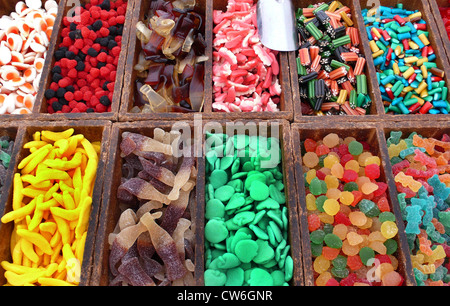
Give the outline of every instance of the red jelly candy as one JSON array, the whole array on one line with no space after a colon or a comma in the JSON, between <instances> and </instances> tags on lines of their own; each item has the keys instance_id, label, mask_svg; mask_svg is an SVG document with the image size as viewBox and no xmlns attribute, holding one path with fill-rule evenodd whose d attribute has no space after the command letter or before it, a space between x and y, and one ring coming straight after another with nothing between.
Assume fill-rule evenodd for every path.
<instances>
[{"instance_id":1,"label":"red jelly candy","mask_svg":"<svg viewBox=\"0 0 450 306\"><path fill-rule=\"evenodd\" d=\"M378 179L380 176L380 167L376 164L370 164L365 167L365 174L368 178L373 179Z\"/></svg>"},{"instance_id":2,"label":"red jelly candy","mask_svg":"<svg viewBox=\"0 0 450 306\"><path fill-rule=\"evenodd\" d=\"M315 152L317 145L316 141L314 141L314 140L309 138L304 141L305 152Z\"/></svg>"},{"instance_id":3,"label":"red jelly candy","mask_svg":"<svg viewBox=\"0 0 450 306\"><path fill-rule=\"evenodd\" d=\"M318 156L321 156L329 153L330 151L330 149L326 146L322 144L317 146L315 151Z\"/></svg>"},{"instance_id":4,"label":"red jelly candy","mask_svg":"<svg viewBox=\"0 0 450 306\"><path fill-rule=\"evenodd\" d=\"M339 282L333 278L331 278L327 281L326 286L339 286Z\"/></svg>"},{"instance_id":5,"label":"red jelly candy","mask_svg":"<svg viewBox=\"0 0 450 306\"><path fill-rule=\"evenodd\" d=\"M350 169L346 170L345 169L342 180L347 183L356 181L356 180L358 177L358 173L352 170L348 170Z\"/></svg>"},{"instance_id":6,"label":"red jelly candy","mask_svg":"<svg viewBox=\"0 0 450 306\"><path fill-rule=\"evenodd\" d=\"M310 232L312 232L320 228L321 224L321 222L318 216L314 214L312 214L308 216L308 227Z\"/></svg>"}]
</instances>

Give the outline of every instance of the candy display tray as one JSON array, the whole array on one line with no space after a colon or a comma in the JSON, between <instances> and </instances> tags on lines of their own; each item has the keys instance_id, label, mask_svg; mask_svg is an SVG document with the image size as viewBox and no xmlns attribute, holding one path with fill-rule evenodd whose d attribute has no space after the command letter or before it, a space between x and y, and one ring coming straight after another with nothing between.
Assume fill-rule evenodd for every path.
<instances>
[{"instance_id":1,"label":"candy display tray","mask_svg":"<svg viewBox=\"0 0 450 306\"><path fill-rule=\"evenodd\" d=\"M16 141L12 155L11 164L8 170L8 175L0 202L0 215L2 216L12 210L13 186L13 180L14 174L18 172L18 165L22 159L29 155L28 150L23 149L23 145L31 140L34 133L38 131L47 130L58 132L71 128L75 130L74 134L83 134L90 142L101 141L101 149L99 157L97 172L92 197L92 208L88 228L83 259L81 265L80 286L89 284L89 280L92 266L94 245L97 229L98 215L100 208L102 196L103 180L107 158L111 125L110 121L97 120L93 121L72 121L62 122L29 121L19 126L5 127L2 131L7 131L13 136L14 129L17 130L15 139ZM0 223L0 261L11 261L10 241L13 228L13 221L5 224ZM0 267L0 283L5 285L4 269Z\"/></svg>"},{"instance_id":2,"label":"candy display tray","mask_svg":"<svg viewBox=\"0 0 450 306\"><path fill-rule=\"evenodd\" d=\"M372 54L369 43L361 10L367 8L373 8L368 6L366 1L354 1L342 1L343 4L351 8L352 14L352 18L359 31L361 43L360 45L361 53L365 55L367 60L365 71L368 81L368 90L372 99L372 103L370 115L360 116L333 116L332 121L350 121L375 122L384 120L393 121L400 121L417 120L421 121L432 120L448 120L449 116L440 114L438 115L391 115L385 114L385 112L377 79L377 73L373 61ZM450 83L448 74L450 67L446 51L450 45L446 46L442 39L435 21L435 18L430 10L430 4L426 1L410 1L384 0L379 2L381 6L395 6L399 3L403 3L406 9L422 11L422 19L427 22L429 34L429 39L434 49L437 56L436 61L438 67L446 72L445 80L448 87ZM296 65L296 52L289 52L289 61L292 85L292 93L294 104L294 121L299 123L304 122L315 122L323 120L320 118L302 115L298 86L298 75ZM306 7L312 2L294 1L294 8ZM313 4L321 1L312 1Z\"/></svg>"},{"instance_id":3,"label":"candy display tray","mask_svg":"<svg viewBox=\"0 0 450 306\"><path fill-rule=\"evenodd\" d=\"M282 92L279 106L280 112L255 112L251 113L239 112L232 113L216 112L212 111L213 95L212 70L213 64L213 30L214 26L213 21L213 10L226 10L227 0L201 0L197 2L196 11L204 16L204 37L207 45L206 54L209 58L205 65L205 73L204 82L205 90L203 111L200 114L205 118L224 119L228 120L247 119L262 119L266 120L279 119L293 120L293 102L291 90L291 85L287 53L280 53L278 57L280 68L279 82L282 88ZM122 100L119 113L119 121L152 120L192 120L197 113L196 112L186 113L131 113L130 111L134 105L134 97L136 90L135 82L137 73L133 71L141 49L140 43L136 36L136 30L133 25L130 32L130 36L128 54L123 85ZM139 0L135 0L135 4L132 24L135 25L138 21L143 19L149 8L149 1Z\"/></svg>"},{"instance_id":4,"label":"candy display tray","mask_svg":"<svg viewBox=\"0 0 450 306\"><path fill-rule=\"evenodd\" d=\"M336 133L340 138L353 137L357 140L367 142L370 146L373 154L378 156L382 160L381 169L381 175L378 181L383 182L388 184L388 199L391 207L391 211L395 214L399 231L396 238L399 247L395 255L399 262L399 266L398 271L405 279L404 285L411 285L415 284L414 276L409 256L408 246L404 232L404 227L402 222L399 206L396 200L396 189L394 180L391 176L392 172L387 152L386 143L383 130L385 126L381 124L361 124L356 122L354 123L342 123L331 125L322 125L311 127L305 124L298 124L296 123L291 126L292 136L293 151L299 153L294 156L294 164L296 176L298 199L298 204L300 223L301 227L303 259L305 272L305 286L314 285L314 272L312 264L311 246L308 227L306 201L306 192L302 159L301 153L301 142L308 138L318 141L330 133Z\"/></svg>"},{"instance_id":5,"label":"candy display tray","mask_svg":"<svg viewBox=\"0 0 450 306\"><path fill-rule=\"evenodd\" d=\"M117 120L121 97L123 79L125 66L125 62L127 57L127 49L129 37L129 32L131 25L131 16L134 5L134 0L128 0L126 16L122 37L122 45L117 70L117 75L113 94L113 98L111 102L111 112L99 113L71 113L49 114L47 110L48 106L48 102L44 95L45 91L49 88L52 81L52 75L51 71L54 65L55 61L54 53L57 49L62 40L61 32L64 27L63 21L63 17L67 16L70 11L74 7L73 3L67 0L60 0L60 6L57 18L55 22L49 49L47 53L44 70L43 71L39 88L36 98L36 102L33 109L33 119L53 121L54 120L88 120L92 119L101 120ZM83 0L79 2L83 4L89 3L89 0ZM12 120L16 117L10 116Z\"/></svg>"},{"instance_id":6,"label":"candy display tray","mask_svg":"<svg viewBox=\"0 0 450 306\"><path fill-rule=\"evenodd\" d=\"M109 251L108 235L114 230L120 214L120 204L116 197L117 189L120 184L122 161L119 148L123 131L135 132L151 137L155 128L161 128L166 131L170 131L173 124L172 122L150 121L141 121L133 123L117 123L113 124L111 136L109 160L105 170L112 175L105 176L104 187L104 194L98 230L96 237L92 275L90 285L108 285L110 280L109 263L108 265ZM292 162L292 155L290 141L290 129L288 121L277 121L280 125L280 141L282 147L285 189L289 214L290 230L289 234L291 249L290 253L294 261L294 273L291 284L297 286L303 285L303 270L301 258L300 239L298 228L296 193L293 168L289 166ZM194 277L196 284L200 286L204 285L203 273L204 269L204 208L206 179L205 174L205 157L197 157L198 172L195 190L195 200L190 203L191 214L193 218L192 223L195 228L195 266ZM203 135L200 141L200 150L203 150L205 140ZM199 128L208 127L208 120ZM189 121L189 126L193 127L193 123ZM223 132L215 130L215 134ZM225 127L225 122L221 122L222 126Z\"/></svg>"},{"instance_id":7,"label":"candy display tray","mask_svg":"<svg viewBox=\"0 0 450 306\"><path fill-rule=\"evenodd\" d=\"M447 59L450 64L450 42L446 28L440 13L439 8L444 7L448 9L449 5L448 1L442 0L428 0L429 4L429 7L435 20L436 25L437 25L442 42L444 46L445 53L447 54Z\"/></svg>"}]
</instances>

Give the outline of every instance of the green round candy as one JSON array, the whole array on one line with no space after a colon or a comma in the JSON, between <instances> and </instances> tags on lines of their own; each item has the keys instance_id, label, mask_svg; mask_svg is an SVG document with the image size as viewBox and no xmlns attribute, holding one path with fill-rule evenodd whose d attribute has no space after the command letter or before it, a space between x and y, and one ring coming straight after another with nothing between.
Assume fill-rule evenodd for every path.
<instances>
[{"instance_id":1,"label":"green round candy","mask_svg":"<svg viewBox=\"0 0 450 306\"><path fill-rule=\"evenodd\" d=\"M205 212L205 218L209 220L209 219L218 218L223 218L225 215L225 207L221 201L217 199L211 199L206 203Z\"/></svg>"},{"instance_id":2,"label":"green round candy","mask_svg":"<svg viewBox=\"0 0 450 306\"><path fill-rule=\"evenodd\" d=\"M228 174L223 170L215 169L210 175L209 179L209 183L216 189L224 185L228 182Z\"/></svg>"},{"instance_id":3,"label":"green round candy","mask_svg":"<svg viewBox=\"0 0 450 306\"><path fill-rule=\"evenodd\" d=\"M269 187L264 183L260 181L253 181L250 187L250 196L256 201L261 201L266 200L269 196Z\"/></svg>"},{"instance_id":4,"label":"green round candy","mask_svg":"<svg viewBox=\"0 0 450 306\"><path fill-rule=\"evenodd\" d=\"M231 269L230 269L226 271L227 280L225 284L225 286L242 286L244 282L244 271L242 268L238 267L235 268Z\"/></svg>"},{"instance_id":5,"label":"green round candy","mask_svg":"<svg viewBox=\"0 0 450 306\"><path fill-rule=\"evenodd\" d=\"M273 286L274 282L270 273L263 269L259 268L253 268L251 272L249 282L250 286Z\"/></svg>"},{"instance_id":6,"label":"green round candy","mask_svg":"<svg viewBox=\"0 0 450 306\"><path fill-rule=\"evenodd\" d=\"M221 159L220 168L221 170L225 170L227 169L233 164L234 160L234 156L226 156Z\"/></svg>"},{"instance_id":7,"label":"green round candy","mask_svg":"<svg viewBox=\"0 0 450 306\"><path fill-rule=\"evenodd\" d=\"M211 219L206 223L205 228L205 237L209 242L214 243L218 243L226 239L229 233L225 223L224 221L216 219Z\"/></svg>"},{"instance_id":8,"label":"green round candy","mask_svg":"<svg viewBox=\"0 0 450 306\"><path fill-rule=\"evenodd\" d=\"M256 242L258 246L258 252L256 256L254 257L253 261L258 264L262 264L274 258L275 254L273 248L269 245L268 241L263 241L265 240L257 239Z\"/></svg>"},{"instance_id":9,"label":"green round candy","mask_svg":"<svg viewBox=\"0 0 450 306\"><path fill-rule=\"evenodd\" d=\"M232 186L226 185L224 186L222 186L215 190L214 194L214 198L215 198L223 202L230 200L230 198L234 195L235 191L235 190Z\"/></svg>"},{"instance_id":10,"label":"green round candy","mask_svg":"<svg viewBox=\"0 0 450 306\"><path fill-rule=\"evenodd\" d=\"M353 142L349 143L348 148L350 154L355 156L363 153L363 146L360 142L356 141L351 141Z\"/></svg>"},{"instance_id":11,"label":"green round candy","mask_svg":"<svg viewBox=\"0 0 450 306\"><path fill-rule=\"evenodd\" d=\"M209 269L204 272L204 278L205 286L224 286L227 280L227 277L223 272L216 270Z\"/></svg>"},{"instance_id":12,"label":"green round candy","mask_svg":"<svg viewBox=\"0 0 450 306\"><path fill-rule=\"evenodd\" d=\"M359 255L363 264L367 266L369 260L375 257L375 253L374 250L369 247L364 247L360 249Z\"/></svg>"},{"instance_id":13,"label":"green round candy","mask_svg":"<svg viewBox=\"0 0 450 306\"><path fill-rule=\"evenodd\" d=\"M245 199L244 194L240 193L235 193L230 199L227 204L225 208L226 211L231 210L237 209L242 207L245 203Z\"/></svg>"},{"instance_id":14,"label":"green round candy","mask_svg":"<svg viewBox=\"0 0 450 306\"><path fill-rule=\"evenodd\" d=\"M280 204L285 204L286 202L286 198L285 193L280 191L274 184L271 184L269 187L269 196Z\"/></svg>"},{"instance_id":15,"label":"green round candy","mask_svg":"<svg viewBox=\"0 0 450 306\"><path fill-rule=\"evenodd\" d=\"M244 240L242 240L237 243L235 247L235 253L241 262L246 263L250 263L255 257L258 253L258 245L255 241L248 239Z\"/></svg>"},{"instance_id":16,"label":"green round candy","mask_svg":"<svg viewBox=\"0 0 450 306\"><path fill-rule=\"evenodd\" d=\"M336 249L340 249L342 247L343 243L341 239L336 235L331 233L325 235L324 240L325 243L328 247Z\"/></svg>"},{"instance_id":17,"label":"green round candy","mask_svg":"<svg viewBox=\"0 0 450 306\"><path fill-rule=\"evenodd\" d=\"M226 253L221 256L217 257L213 262L216 262L216 267L219 269L228 269L235 268L239 266L241 262L240 261L235 254L230 253Z\"/></svg>"},{"instance_id":18,"label":"green round candy","mask_svg":"<svg viewBox=\"0 0 450 306\"><path fill-rule=\"evenodd\" d=\"M238 225L241 226L250 223L254 220L256 214L254 212L250 211L245 211L243 212L237 213L233 218L233 222Z\"/></svg>"},{"instance_id":19,"label":"green round candy","mask_svg":"<svg viewBox=\"0 0 450 306\"><path fill-rule=\"evenodd\" d=\"M285 280L285 273L279 270L274 270L276 271L272 271L271 276L273 280L274 283L272 284L275 286L282 286L284 284Z\"/></svg>"}]
</instances>

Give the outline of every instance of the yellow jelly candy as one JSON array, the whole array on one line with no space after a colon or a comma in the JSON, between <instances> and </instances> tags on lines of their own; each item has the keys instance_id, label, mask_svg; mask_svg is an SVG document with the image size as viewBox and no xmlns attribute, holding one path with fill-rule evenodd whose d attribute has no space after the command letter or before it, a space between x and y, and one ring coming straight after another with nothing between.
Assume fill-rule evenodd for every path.
<instances>
[{"instance_id":1,"label":"yellow jelly candy","mask_svg":"<svg viewBox=\"0 0 450 306\"><path fill-rule=\"evenodd\" d=\"M352 160L348 161L345 165L345 169L348 170L352 170L358 173L360 169L360 163L359 165L358 161L354 160Z\"/></svg>"},{"instance_id":2,"label":"yellow jelly candy","mask_svg":"<svg viewBox=\"0 0 450 306\"><path fill-rule=\"evenodd\" d=\"M349 218L351 223L356 226L361 227L359 226L363 226L367 223L367 219L366 215L362 212L358 211L354 211L349 214Z\"/></svg>"},{"instance_id":3,"label":"yellow jelly candy","mask_svg":"<svg viewBox=\"0 0 450 306\"><path fill-rule=\"evenodd\" d=\"M377 156L373 156L368 158L365 160L365 166L367 166L371 164L378 164L376 165L381 166L381 161L379 157Z\"/></svg>"},{"instance_id":4,"label":"yellow jelly candy","mask_svg":"<svg viewBox=\"0 0 450 306\"><path fill-rule=\"evenodd\" d=\"M324 160L324 167L331 169L333 165L339 163L339 158L334 155L329 154Z\"/></svg>"},{"instance_id":5,"label":"yellow jelly candy","mask_svg":"<svg viewBox=\"0 0 450 306\"><path fill-rule=\"evenodd\" d=\"M333 229L333 234L337 235L341 240L344 240L346 238L348 231L348 229L346 225L342 224L337 224Z\"/></svg>"},{"instance_id":6,"label":"yellow jelly candy","mask_svg":"<svg viewBox=\"0 0 450 306\"><path fill-rule=\"evenodd\" d=\"M324 256L320 255L314 261L313 265L314 271L320 274L324 273L325 272L329 269L331 264L329 260L327 260Z\"/></svg>"},{"instance_id":7,"label":"yellow jelly candy","mask_svg":"<svg viewBox=\"0 0 450 306\"><path fill-rule=\"evenodd\" d=\"M306 204L307 210L311 211L315 211L317 208L316 203L316 199L314 195L312 194L308 194L306 197Z\"/></svg>"},{"instance_id":8,"label":"yellow jelly candy","mask_svg":"<svg viewBox=\"0 0 450 306\"><path fill-rule=\"evenodd\" d=\"M339 179L342 179L343 177L344 171L344 167L339 163L335 164L331 167L331 174Z\"/></svg>"},{"instance_id":9,"label":"yellow jelly candy","mask_svg":"<svg viewBox=\"0 0 450 306\"><path fill-rule=\"evenodd\" d=\"M312 180L316 177L316 170L314 169L309 170L306 174L306 177L305 178L308 184L310 184Z\"/></svg>"},{"instance_id":10,"label":"yellow jelly candy","mask_svg":"<svg viewBox=\"0 0 450 306\"><path fill-rule=\"evenodd\" d=\"M351 192L347 191L342 191L340 195L340 202L345 205L350 205L352 204L354 200L354 196Z\"/></svg>"},{"instance_id":11,"label":"yellow jelly candy","mask_svg":"<svg viewBox=\"0 0 450 306\"><path fill-rule=\"evenodd\" d=\"M328 189L326 194L327 198L337 200L340 198L341 192L339 189L335 188L330 188L332 189Z\"/></svg>"},{"instance_id":12,"label":"yellow jelly candy","mask_svg":"<svg viewBox=\"0 0 450 306\"><path fill-rule=\"evenodd\" d=\"M324 202L323 207L323 208L327 214L331 216L335 216L339 211L340 210L340 206L338 201L334 199L328 199Z\"/></svg>"},{"instance_id":13,"label":"yellow jelly candy","mask_svg":"<svg viewBox=\"0 0 450 306\"><path fill-rule=\"evenodd\" d=\"M336 177L332 175L327 175L324 180L326 184L328 189L332 189L333 188L337 189L339 186L339 179Z\"/></svg>"},{"instance_id":14,"label":"yellow jelly candy","mask_svg":"<svg viewBox=\"0 0 450 306\"><path fill-rule=\"evenodd\" d=\"M374 192L379 189L379 186L376 184L371 182L367 182L369 183L366 183L361 186L361 190L364 194L368 195L373 193Z\"/></svg>"},{"instance_id":15,"label":"yellow jelly candy","mask_svg":"<svg viewBox=\"0 0 450 306\"><path fill-rule=\"evenodd\" d=\"M313 168L317 166L319 162L319 158L316 153L312 152L307 152L303 157L303 164L309 168Z\"/></svg>"},{"instance_id":16,"label":"yellow jelly candy","mask_svg":"<svg viewBox=\"0 0 450 306\"><path fill-rule=\"evenodd\" d=\"M395 237L398 232L398 228L396 224L394 222L390 221L385 221L381 226L381 232L383 236L387 239L391 239L391 238Z\"/></svg>"}]
</instances>

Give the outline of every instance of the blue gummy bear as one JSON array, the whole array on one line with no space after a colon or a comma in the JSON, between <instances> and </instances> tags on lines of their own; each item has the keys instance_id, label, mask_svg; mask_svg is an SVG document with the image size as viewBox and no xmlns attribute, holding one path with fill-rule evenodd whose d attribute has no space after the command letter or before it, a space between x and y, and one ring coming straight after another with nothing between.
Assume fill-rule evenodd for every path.
<instances>
[{"instance_id":1,"label":"blue gummy bear","mask_svg":"<svg viewBox=\"0 0 450 306\"><path fill-rule=\"evenodd\" d=\"M433 187L433 192L435 196L440 198L443 200L449 199L448 198L450 194L450 188L446 187L446 185L440 181L439 176L436 174L428 180L428 184Z\"/></svg>"},{"instance_id":2,"label":"blue gummy bear","mask_svg":"<svg viewBox=\"0 0 450 306\"><path fill-rule=\"evenodd\" d=\"M412 205L414 206L410 206L406 207L407 219L406 217L407 225L404 231L408 234L416 234L416 235L420 234L420 230L419 226L422 220L421 215L422 214L421 207L417 205Z\"/></svg>"}]
</instances>

